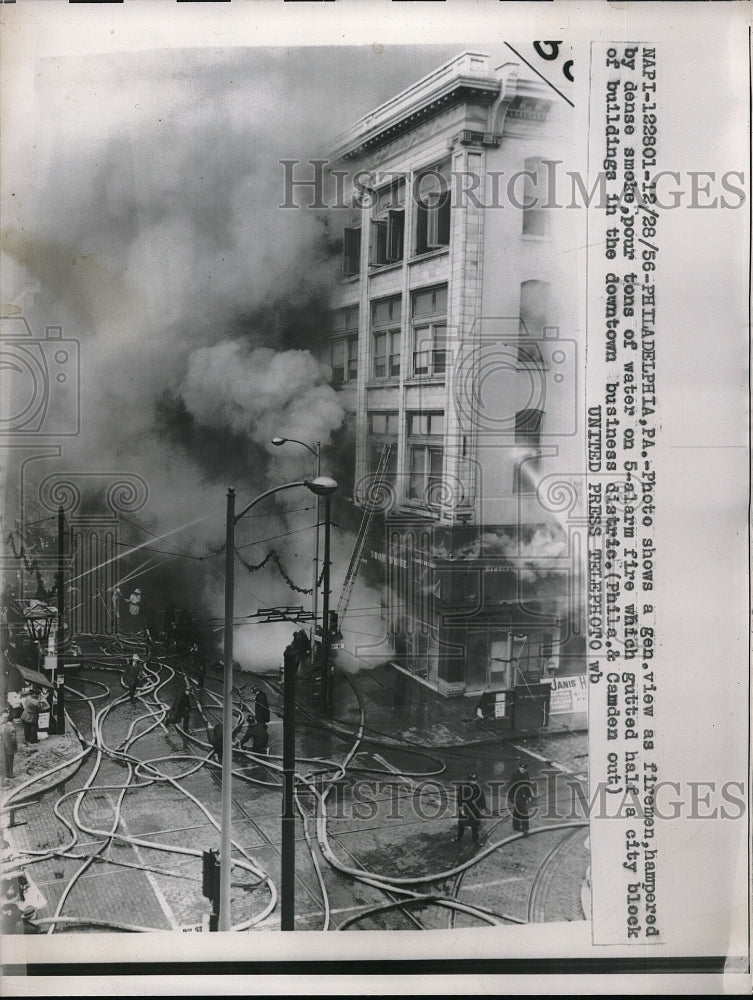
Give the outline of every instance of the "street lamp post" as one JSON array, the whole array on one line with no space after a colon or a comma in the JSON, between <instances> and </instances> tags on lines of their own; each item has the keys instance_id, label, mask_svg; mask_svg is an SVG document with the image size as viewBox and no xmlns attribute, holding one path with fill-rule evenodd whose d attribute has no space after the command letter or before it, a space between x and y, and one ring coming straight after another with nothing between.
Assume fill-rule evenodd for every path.
<instances>
[{"instance_id":1,"label":"street lamp post","mask_svg":"<svg viewBox=\"0 0 753 1000\"><path fill-rule=\"evenodd\" d=\"M325 711L328 715L332 715L332 679L330 673L330 655L331 633L329 619L330 576L330 496L325 496L324 556L323 577L322 622L322 635L321 658L323 673L323 698Z\"/></svg>"},{"instance_id":2,"label":"street lamp post","mask_svg":"<svg viewBox=\"0 0 753 1000\"><path fill-rule=\"evenodd\" d=\"M56 734L61 735L65 733L65 716L64 693L65 686L64 667L65 663L63 648L65 644L64 611L64 559L65 537L65 514L61 505L58 509L58 551L57 584L57 621L55 686L56 696L56 709L55 730Z\"/></svg>"},{"instance_id":3,"label":"street lamp post","mask_svg":"<svg viewBox=\"0 0 753 1000\"><path fill-rule=\"evenodd\" d=\"M231 487L227 494L226 526L225 609L224 637L223 722L222 783L220 846L220 894L219 931L230 931L232 760L232 695L235 525L254 506L269 496L287 489L304 486L317 496L329 497L337 488L336 481L328 477L317 476L312 480L298 481L271 488L258 496L235 515L235 492ZM292 914L294 895L294 843L295 831L293 807L293 781L295 762L295 670L286 667L284 678L283 754L284 786L282 821L282 839L281 902L285 898L286 906L281 923L283 930L293 930Z\"/></svg>"},{"instance_id":4,"label":"street lamp post","mask_svg":"<svg viewBox=\"0 0 753 1000\"><path fill-rule=\"evenodd\" d=\"M47 644L49 637L53 620L56 614L50 607L40 602L36 602L27 610L22 613L27 631L35 646L37 657L37 667L40 667L43 651Z\"/></svg>"}]
</instances>

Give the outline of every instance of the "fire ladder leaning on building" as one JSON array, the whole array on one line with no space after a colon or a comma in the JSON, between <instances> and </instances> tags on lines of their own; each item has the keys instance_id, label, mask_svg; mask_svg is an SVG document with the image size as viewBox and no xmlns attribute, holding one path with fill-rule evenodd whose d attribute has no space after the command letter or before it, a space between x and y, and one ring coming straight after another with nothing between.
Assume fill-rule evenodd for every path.
<instances>
[{"instance_id":1,"label":"fire ladder leaning on building","mask_svg":"<svg viewBox=\"0 0 753 1000\"><path fill-rule=\"evenodd\" d=\"M365 498L363 514L359 529L347 572L344 579L343 586L337 610L337 620L341 630L344 617L347 611L374 515L380 507L380 499L382 495L382 488L386 478L386 472L393 444L387 442L383 448L376 471L365 493Z\"/></svg>"}]
</instances>

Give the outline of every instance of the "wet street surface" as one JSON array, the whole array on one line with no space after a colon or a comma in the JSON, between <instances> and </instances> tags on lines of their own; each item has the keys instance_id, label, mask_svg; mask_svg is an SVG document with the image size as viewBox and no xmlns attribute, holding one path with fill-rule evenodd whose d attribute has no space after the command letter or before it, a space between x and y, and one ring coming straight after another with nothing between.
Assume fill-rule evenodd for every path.
<instances>
[{"instance_id":1,"label":"wet street surface","mask_svg":"<svg viewBox=\"0 0 753 1000\"><path fill-rule=\"evenodd\" d=\"M295 927L302 930L427 929L586 919L588 859L583 778L585 736L551 736L526 743L479 731L455 707L409 701L397 706L385 675L375 671L338 679L332 718L311 705L303 677L297 697ZM221 676L211 670L202 691L193 686L196 702L187 732L167 721L167 713L184 681L182 665L173 657L152 658L133 703L121 677L127 646L103 643L78 674L67 677L67 710L86 752L75 773L40 796L32 785L3 789L5 836L43 902L36 914L39 930L46 933L167 930L205 933L210 904L202 894L202 851L219 848L220 768L208 742L208 731L221 717ZM235 750L232 821L233 857L231 911L234 930L279 930L282 723L279 679L236 671L234 697L237 716L252 703L251 685L256 682L268 693L271 710L269 756ZM486 795L487 808L478 846L468 829L457 843L456 786L472 769ZM513 832L505 791L519 762L525 760L535 789L530 836ZM8 828L9 806L20 801L15 826ZM556 766L556 746L565 747L568 763Z\"/></svg>"}]
</instances>

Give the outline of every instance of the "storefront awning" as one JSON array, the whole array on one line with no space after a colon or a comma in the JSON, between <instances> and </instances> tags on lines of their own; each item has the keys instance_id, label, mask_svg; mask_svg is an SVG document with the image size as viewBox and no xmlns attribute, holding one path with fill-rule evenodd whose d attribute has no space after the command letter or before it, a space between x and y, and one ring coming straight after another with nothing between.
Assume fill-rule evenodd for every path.
<instances>
[{"instance_id":1,"label":"storefront awning","mask_svg":"<svg viewBox=\"0 0 753 1000\"><path fill-rule=\"evenodd\" d=\"M39 672L29 668L15 664L10 664L21 676L26 682L53 689L53 685L46 676Z\"/></svg>"}]
</instances>

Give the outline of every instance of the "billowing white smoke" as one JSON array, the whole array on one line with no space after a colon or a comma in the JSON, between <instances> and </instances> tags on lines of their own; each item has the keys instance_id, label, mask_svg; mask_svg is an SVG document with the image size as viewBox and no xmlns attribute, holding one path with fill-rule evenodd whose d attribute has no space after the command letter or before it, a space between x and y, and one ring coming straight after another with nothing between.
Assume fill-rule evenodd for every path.
<instances>
[{"instance_id":1,"label":"billowing white smoke","mask_svg":"<svg viewBox=\"0 0 753 1000\"><path fill-rule=\"evenodd\" d=\"M511 565L515 566L523 580L529 581L561 571L551 565L551 560L566 558L568 554L568 540L558 527L551 525L541 525L536 527L529 539L525 540L518 537L515 532L499 531L488 531L482 532L470 542L452 554L452 558L463 559L498 556L511 561ZM449 553L445 552L443 557L448 557Z\"/></svg>"},{"instance_id":2,"label":"billowing white smoke","mask_svg":"<svg viewBox=\"0 0 753 1000\"><path fill-rule=\"evenodd\" d=\"M303 310L313 296L322 310L333 275L331 261L319 251L323 229L315 211L279 209L284 200L282 158L297 157L304 163L321 142L322 130L303 55L293 63L281 53L195 52L186 50L47 60L36 66L37 99L15 140L5 179L8 211L4 211L2 304L14 315L27 290L38 300L27 316L38 338L50 324L80 342L81 433L64 441L61 462L35 465L37 481L50 472L99 474L136 473L148 484L149 502L135 516L156 535L172 532L165 547L202 555L222 542L226 488L233 485L244 502L274 483L303 478L313 473L313 457L300 447L272 448L268 440L276 434L326 445L344 416L335 393L326 383L329 372L308 350L272 349L278 339L273 307L278 300ZM238 545L256 542L244 552L256 564L274 546L291 578L301 587L311 587L312 496L292 490L264 508L265 517L242 522ZM274 566L253 575L238 567L237 609L240 614L260 606L311 601L292 592ZM183 565L196 579L195 594L205 587L211 617L222 614L222 557ZM161 424L159 405L165 393L185 406L182 438ZM148 572L138 577L146 608L163 609L167 599ZM266 628L239 630L239 636L254 634L257 648ZM136 563L121 558L118 575L131 573ZM310 340L326 337L327 330L312 326ZM285 513L308 504L304 514Z\"/></svg>"},{"instance_id":3,"label":"billowing white smoke","mask_svg":"<svg viewBox=\"0 0 753 1000\"><path fill-rule=\"evenodd\" d=\"M311 178L309 161L327 136L443 61L445 52L372 53L370 47L323 52L316 48L182 49L166 48L61 56L54 48L40 51L22 113L4 128L2 307L15 316L30 292L37 305L26 313L38 338L53 324L80 343L81 430L62 442L61 460L34 462L38 482L50 472L136 473L148 484L149 501L135 516L157 536L168 535L169 547L200 556L222 544L226 488L233 485L244 502L271 485L311 476L314 458L298 445L275 449L267 443L274 434L326 445L343 416L324 369L307 350L287 350L291 344L313 346L327 337L320 321L334 277L334 260L321 248L324 231L309 188L294 191L301 208L281 209L287 198L281 160L296 160L296 178ZM240 522L238 544L251 563L259 563L274 546L291 578L301 587L311 586L312 498L303 489L284 493L259 516ZM238 567L236 610L240 615L261 606L310 602L310 597L292 592L274 566L251 574ZM207 588L210 618L222 615L222 555L217 558L180 564ZM238 650L248 643L256 654L271 635L275 662L289 627L238 628ZM138 580L146 608L163 609L167 597L145 572ZM277 302L297 310L305 329L286 327L284 344L274 317ZM121 559L123 575L136 564ZM7 461L24 459L19 448Z\"/></svg>"},{"instance_id":4,"label":"billowing white smoke","mask_svg":"<svg viewBox=\"0 0 753 1000\"><path fill-rule=\"evenodd\" d=\"M342 423L344 412L336 392L326 383L330 370L318 362L309 351L293 350L278 352L268 348L252 348L238 341L224 341L213 346L198 348L188 357L188 370L179 391L189 410L200 421L211 426L226 426L248 435L259 444L267 444L274 435L327 443L331 432Z\"/></svg>"}]
</instances>

